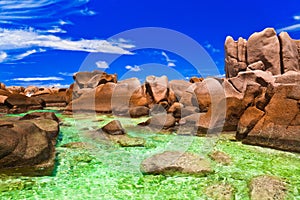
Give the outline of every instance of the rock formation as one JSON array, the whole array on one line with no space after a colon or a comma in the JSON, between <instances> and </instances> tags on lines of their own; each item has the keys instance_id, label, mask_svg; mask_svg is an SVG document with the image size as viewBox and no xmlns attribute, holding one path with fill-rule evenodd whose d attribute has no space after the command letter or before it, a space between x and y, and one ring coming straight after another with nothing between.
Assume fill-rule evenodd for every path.
<instances>
[{"instance_id":1,"label":"rock formation","mask_svg":"<svg viewBox=\"0 0 300 200\"><path fill-rule=\"evenodd\" d=\"M272 73L272 75L278 75L283 74L289 71L299 71L299 60L300 56L299 45L299 41L291 39L287 32L283 32L277 35L276 31L272 28L266 28L265 30L252 34L248 39L248 41L242 38L239 38L238 41L234 41L232 37L228 36L225 42L225 69L227 78L231 78L237 76L240 71L253 70L259 70L268 71Z\"/></svg>"}]
</instances>

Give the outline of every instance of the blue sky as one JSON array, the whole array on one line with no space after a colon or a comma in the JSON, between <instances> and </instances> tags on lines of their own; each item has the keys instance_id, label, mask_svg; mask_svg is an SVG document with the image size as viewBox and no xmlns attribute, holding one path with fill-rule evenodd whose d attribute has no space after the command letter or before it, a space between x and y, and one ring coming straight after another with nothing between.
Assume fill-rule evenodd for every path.
<instances>
[{"instance_id":1,"label":"blue sky","mask_svg":"<svg viewBox=\"0 0 300 200\"><path fill-rule=\"evenodd\" d=\"M240 1L236 0L220 1L202 1L192 0L178 1L155 0L147 1L125 0L28 0L24 1L16 0L0 0L0 82L10 85L66 86L72 82L71 74L78 71L98 69L113 73L118 73L120 79L136 76L143 80L145 76L150 74L159 75L166 74L172 79L184 79L195 75L200 76L220 75L224 74L224 42L227 35L231 35L236 39L241 36L247 39L253 32L262 30L267 27L274 27L278 32L287 31L294 39L300 39L300 11L299 0L291 0L279 3L272 1ZM157 27L158 35L147 29L145 33L143 27ZM204 49L193 48L194 41ZM170 33L164 33L164 29L170 29ZM209 62L208 56L212 58L213 63ZM162 32L160 40L155 39L160 36L160 32ZM218 70L212 69L216 66Z\"/></svg>"}]
</instances>

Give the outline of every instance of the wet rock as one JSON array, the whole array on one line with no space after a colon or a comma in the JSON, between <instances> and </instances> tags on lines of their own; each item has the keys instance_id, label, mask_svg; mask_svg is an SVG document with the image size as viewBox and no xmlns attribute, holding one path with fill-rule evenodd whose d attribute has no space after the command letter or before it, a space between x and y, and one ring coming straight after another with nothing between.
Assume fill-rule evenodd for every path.
<instances>
[{"instance_id":1,"label":"wet rock","mask_svg":"<svg viewBox=\"0 0 300 200\"><path fill-rule=\"evenodd\" d=\"M153 116L144 123L144 125L147 125L154 128L158 128L167 129L172 127L175 126L176 120L173 116L172 114L157 114Z\"/></svg>"},{"instance_id":2,"label":"wet rock","mask_svg":"<svg viewBox=\"0 0 300 200\"><path fill-rule=\"evenodd\" d=\"M152 174L156 175L161 174L166 175L170 175L178 173L202 176L207 174L212 173L212 170L209 162L203 158L197 155L191 153L173 152L167 151L162 153L154 155L144 160L141 164L141 171L146 174Z\"/></svg>"},{"instance_id":3,"label":"wet rock","mask_svg":"<svg viewBox=\"0 0 300 200\"><path fill-rule=\"evenodd\" d=\"M136 118L144 116L148 116L150 111L148 107L142 106L136 106L138 107L133 107L129 109L129 113L131 117Z\"/></svg>"},{"instance_id":4,"label":"wet rock","mask_svg":"<svg viewBox=\"0 0 300 200\"><path fill-rule=\"evenodd\" d=\"M131 137L127 135L109 135L108 137L114 142L118 144L122 147L144 147L146 142L143 138L135 137Z\"/></svg>"},{"instance_id":5,"label":"wet rock","mask_svg":"<svg viewBox=\"0 0 300 200\"><path fill-rule=\"evenodd\" d=\"M215 184L210 186L205 189L205 193L209 198L217 200L230 200L234 199L234 189L231 185L223 183L219 183L221 184Z\"/></svg>"},{"instance_id":6,"label":"wet rock","mask_svg":"<svg viewBox=\"0 0 300 200\"><path fill-rule=\"evenodd\" d=\"M48 174L53 170L54 164L55 154L54 143L53 141L57 138L50 138L47 132L39 128L35 123L28 120L16 121L17 120L4 123L2 121L0 128L1 139L0 146L0 169L15 168L21 168L25 167L39 170L44 171ZM57 135L58 133L54 134Z\"/></svg>"},{"instance_id":7,"label":"wet rock","mask_svg":"<svg viewBox=\"0 0 300 200\"><path fill-rule=\"evenodd\" d=\"M20 118L20 120L24 120L39 119L48 119L53 120L59 123L60 121L58 117L52 112L33 112L28 114L27 114L24 116Z\"/></svg>"},{"instance_id":8,"label":"wet rock","mask_svg":"<svg viewBox=\"0 0 300 200\"><path fill-rule=\"evenodd\" d=\"M232 160L230 156L223 152L219 151L215 151L213 152L209 155L211 159L215 161L224 165L228 165L231 164Z\"/></svg>"},{"instance_id":9,"label":"wet rock","mask_svg":"<svg viewBox=\"0 0 300 200\"><path fill-rule=\"evenodd\" d=\"M108 134L113 135L121 135L125 134L125 131L120 122L121 121L115 120L114 120L110 122L101 128L101 130Z\"/></svg>"},{"instance_id":10,"label":"wet rock","mask_svg":"<svg viewBox=\"0 0 300 200\"><path fill-rule=\"evenodd\" d=\"M254 178L250 183L250 194L251 200L268 200L273 199L280 200L284 200L287 192L286 185L285 183L277 178L268 176L261 176Z\"/></svg>"}]
</instances>

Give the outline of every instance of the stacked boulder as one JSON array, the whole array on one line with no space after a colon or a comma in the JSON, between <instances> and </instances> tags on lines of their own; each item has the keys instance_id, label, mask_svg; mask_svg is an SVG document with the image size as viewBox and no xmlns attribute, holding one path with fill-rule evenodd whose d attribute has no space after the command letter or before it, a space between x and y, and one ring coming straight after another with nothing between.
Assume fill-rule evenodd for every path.
<instances>
[{"instance_id":1,"label":"stacked boulder","mask_svg":"<svg viewBox=\"0 0 300 200\"><path fill-rule=\"evenodd\" d=\"M22 113L31 110L43 109L45 107L62 107L66 106L66 89L50 88L45 88L43 87L39 88L35 86L30 86L26 88L22 87L13 86L7 87L2 83L0 83L0 113Z\"/></svg>"},{"instance_id":2,"label":"stacked boulder","mask_svg":"<svg viewBox=\"0 0 300 200\"><path fill-rule=\"evenodd\" d=\"M257 32L253 34L249 37L248 41L240 37L238 41L234 41L232 37L230 36L227 37L225 43L225 65L226 77L229 78L237 76L240 71L255 70L269 71L274 75L278 75L283 74L289 71L299 71L300 69L299 65L300 59L300 41L291 39L288 33L282 31L278 36L274 28L267 28L261 32Z\"/></svg>"},{"instance_id":3,"label":"stacked boulder","mask_svg":"<svg viewBox=\"0 0 300 200\"><path fill-rule=\"evenodd\" d=\"M223 83L227 102L229 93L241 101L231 109L239 112L234 115L236 119L232 130L236 129L237 133L236 138L244 143L269 147L284 150L300 152L300 123L299 119L300 113L299 107L300 85L300 50L299 41L291 39L287 32L282 32L278 36L273 28L267 28L261 32L252 34L247 42L244 39L246 50L246 60L242 61L239 55L243 55L244 51L243 48L239 48L241 39L235 42L230 36L226 38L225 45L226 54L225 59L226 78ZM226 117L230 113L228 105ZM226 120L223 128L226 127Z\"/></svg>"}]
</instances>

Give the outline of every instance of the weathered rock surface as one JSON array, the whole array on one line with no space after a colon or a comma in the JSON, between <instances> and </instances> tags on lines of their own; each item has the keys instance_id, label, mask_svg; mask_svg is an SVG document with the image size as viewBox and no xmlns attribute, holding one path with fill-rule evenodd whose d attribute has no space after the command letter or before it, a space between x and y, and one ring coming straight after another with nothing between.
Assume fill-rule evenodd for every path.
<instances>
[{"instance_id":1,"label":"weathered rock surface","mask_svg":"<svg viewBox=\"0 0 300 200\"><path fill-rule=\"evenodd\" d=\"M260 176L253 179L252 180L250 184L250 194L251 200L271 200L269 199L283 200L285 199L287 190L286 185L286 184L277 178L268 176Z\"/></svg>"},{"instance_id":2,"label":"weathered rock surface","mask_svg":"<svg viewBox=\"0 0 300 200\"><path fill-rule=\"evenodd\" d=\"M125 131L120 122L121 121L115 120L114 120L110 122L101 128L101 130L108 134L113 135L121 135L125 134Z\"/></svg>"},{"instance_id":3,"label":"weathered rock surface","mask_svg":"<svg viewBox=\"0 0 300 200\"><path fill-rule=\"evenodd\" d=\"M219 200L230 200L234 199L234 189L231 185L223 183L219 184L215 184L210 186L205 189L205 194L212 199Z\"/></svg>"},{"instance_id":4,"label":"weathered rock surface","mask_svg":"<svg viewBox=\"0 0 300 200\"><path fill-rule=\"evenodd\" d=\"M146 174L153 174L157 175L159 174L170 175L178 173L194 175L202 176L213 172L210 166L210 163L203 158L197 155L191 153L173 152L167 151L150 157L144 160L141 164L141 171Z\"/></svg>"},{"instance_id":5,"label":"weathered rock surface","mask_svg":"<svg viewBox=\"0 0 300 200\"><path fill-rule=\"evenodd\" d=\"M222 164L227 165L231 164L232 160L230 156L227 154L221 151L213 151L213 152L209 154L210 158L215 161Z\"/></svg>"},{"instance_id":6,"label":"weathered rock surface","mask_svg":"<svg viewBox=\"0 0 300 200\"><path fill-rule=\"evenodd\" d=\"M54 168L55 158L55 150L54 145L59 132L58 124L56 121L48 119L36 119L32 120L22 120L0 121L0 133L1 137L0 144L0 170L4 170L10 168L26 168L41 171L42 174L49 175ZM45 120L48 122L41 122Z\"/></svg>"},{"instance_id":7,"label":"weathered rock surface","mask_svg":"<svg viewBox=\"0 0 300 200\"><path fill-rule=\"evenodd\" d=\"M170 128L174 126L175 126L176 120L173 116L172 114L157 114L155 115L154 115L144 123L143 123L139 125L148 126L152 128L165 129L166 129Z\"/></svg>"},{"instance_id":8,"label":"weathered rock surface","mask_svg":"<svg viewBox=\"0 0 300 200\"><path fill-rule=\"evenodd\" d=\"M291 151L300 152L300 112L299 107L300 93L300 86L297 84L289 84L285 85L280 85L274 88L274 94L271 99L269 103L265 108L265 115L255 124L254 128L250 131L245 139L243 139L243 143L263 146L270 147L278 149ZM262 115L258 114L260 116Z\"/></svg>"},{"instance_id":9,"label":"weathered rock surface","mask_svg":"<svg viewBox=\"0 0 300 200\"><path fill-rule=\"evenodd\" d=\"M266 70L271 72L274 76L275 75L281 74L280 59L280 45L279 40L274 29L272 28L266 28L261 32L257 32L251 35L248 40L247 45L247 60L248 64L251 64L256 62L261 61L264 63Z\"/></svg>"},{"instance_id":10,"label":"weathered rock surface","mask_svg":"<svg viewBox=\"0 0 300 200\"><path fill-rule=\"evenodd\" d=\"M292 40L287 32L282 32L279 34L279 38L281 45L281 51L283 70L282 68L283 73L285 73L289 71L299 71L300 66L299 65L299 58L298 49L296 44L293 39Z\"/></svg>"}]
</instances>

